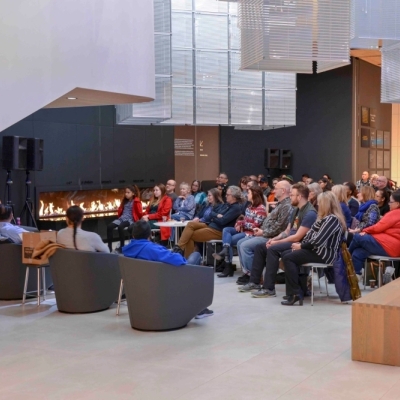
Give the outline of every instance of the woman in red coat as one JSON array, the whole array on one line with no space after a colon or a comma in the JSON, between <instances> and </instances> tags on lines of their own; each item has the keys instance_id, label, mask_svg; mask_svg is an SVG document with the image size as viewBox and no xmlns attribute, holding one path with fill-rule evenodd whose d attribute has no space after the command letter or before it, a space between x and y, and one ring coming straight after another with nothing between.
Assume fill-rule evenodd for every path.
<instances>
[{"instance_id":1,"label":"woman in red coat","mask_svg":"<svg viewBox=\"0 0 400 400\"><path fill-rule=\"evenodd\" d=\"M141 219L143 214L142 205L140 199L140 192L137 186L133 185L125 188L125 194L118 209L118 218L111 223L107 227L107 237L108 245L110 252L112 251L113 231L116 228L118 228L118 232L120 243L120 248L124 247L125 237L124 230L127 226L128 228L134 223Z\"/></svg>"},{"instance_id":2,"label":"woman in red coat","mask_svg":"<svg viewBox=\"0 0 400 400\"><path fill-rule=\"evenodd\" d=\"M150 200L149 204L142 218L144 220L149 222L152 229L160 229L161 237L161 244L165 245L167 241L171 234L171 229L167 227L159 227L154 224L156 222L162 222L164 216L167 221L170 216L170 212L172 208L172 202L171 198L166 195L166 189L163 184L159 184L154 187L153 191L153 195Z\"/></svg>"}]
</instances>

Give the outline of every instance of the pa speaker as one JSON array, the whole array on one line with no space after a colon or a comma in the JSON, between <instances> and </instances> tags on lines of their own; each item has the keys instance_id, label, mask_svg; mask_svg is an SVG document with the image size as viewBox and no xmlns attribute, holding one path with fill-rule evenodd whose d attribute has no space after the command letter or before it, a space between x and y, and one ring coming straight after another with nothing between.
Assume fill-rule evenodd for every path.
<instances>
[{"instance_id":1,"label":"pa speaker","mask_svg":"<svg viewBox=\"0 0 400 400\"><path fill-rule=\"evenodd\" d=\"M43 170L43 140L36 138L28 138L27 143L27 170L35 171L39 171Z\"/></svg>"},{"instance_id":2,"label":"pa speaker","mask_svg":"<svg viewBox=\"0 0 400 400\"><path fill-rule=\"evenodd\" d=\"M16 136L4 136L2 143L2 168L8 170L27 170L27 138Z\"/></svg>"},{"instance_id":3,"label":"pa speaker","mask_svg":"<svg viewBox=\"0 0 400 400\"><path fill-rule=\"evenodd\" d=\"M273 149L267 148L266 150L265 148L264 159L264 164L265 168L270 169L279 169L280 151L279 149Z\"/></svg>"},{"instance_id":4,"label":"pa speaker","mask_svg":"<svg viewBox=\"0 0 400 400\"><path fill-rule=\"evenodd\" d=\"M291 150L280 150L280 169L285 170L291 169L292 161L292 155Z\"/></svg>"}]
</instances>

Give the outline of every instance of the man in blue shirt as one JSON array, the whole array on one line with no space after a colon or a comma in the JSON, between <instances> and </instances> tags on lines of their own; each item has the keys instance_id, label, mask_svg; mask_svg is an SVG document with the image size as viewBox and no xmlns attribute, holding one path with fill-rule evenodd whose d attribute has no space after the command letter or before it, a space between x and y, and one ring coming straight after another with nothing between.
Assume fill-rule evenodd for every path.
<instances>
[{"instance_id":1,"label":"man in blue shirt","mask_svg":"<svg viewBox=\"0 0 400 400\"><path fill-rule=\"evenodd\" d=\"M151 228L149 222L142 220L140 220L133 224L132 234L133 238L130 243L122 248L122 252L124 256L143 260L161 262L176 266L187 265L201 265L201 255L197 252L192 253L187 260L179 253L172 252L162 246L151 241ZM198 319L204 318L213 315L213 311L206 308L198 314L195 318Z\"/></svg>"},{"instance_id":2,"label":"man in blue shirt","mask_svg":"<svg viewBox=\"0 0 400 400\"><path fill-rule=\"evenodd\" d=\"M0 236L4 237L17 244L21 244L22 242L20 235L21 234L28 231L18 226L11 224L11 222L13 219L13 214L11 206L0 204Z\"/></svg>"},{"instance_id":3,"label":"man in blue shirt","mask_svg":"<svg viewBox=\"0 0 400 400\"><path fill-rule=\"evenodd\" d=\"M239 289L242 292L252 292L253 297L276 297L275 286L276 277L279 267L279 260L285 251L291 251L292 244L301 241L317 219L317 213L313 206L308 201L309 191L308 187L301 183L292 186L290 194L291 204L294 208L291 215L287 229L277 236L269 240L266 244L258 245L255 251L251 273L250 282ZM266 267L264 278L263 288L259 285L264 266ZM307 277L302 277L303 288L306 287L306 281Z\"/></svg>"}]
</instances>

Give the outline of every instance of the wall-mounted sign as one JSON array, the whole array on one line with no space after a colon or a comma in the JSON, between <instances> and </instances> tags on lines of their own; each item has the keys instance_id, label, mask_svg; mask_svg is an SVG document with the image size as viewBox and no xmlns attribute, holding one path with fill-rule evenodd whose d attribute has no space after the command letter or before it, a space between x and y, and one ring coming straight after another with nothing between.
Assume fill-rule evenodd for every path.
<instances>
[{"instance_id":1,"label":"wall-mounted sign","mask_svg":"<svg viewBox=\"0 0 400 400\"><path fill-rule=\"evenodd\" d=\"M370 124L370 119L369 108L367 107L362 106L361 109L361 125L365 126L369 126Z\"/></svg>"},{"instance_id":2,"label":"wall-mounted sign","mask_svg":"<svg viewBox=\"0 0 400 400\"><path fill-rule=\"evenodd\" d=\"M194 157L195 155L194 143L194 139L188 138L175 138L174 142L175 152L175 156L185 156Z\"/></svg>"},{"instance_id":3,"label":"wall-mounted sign","mask_svg":"<svg viewBox=\"0 0 400 400\"><path fill-rule=\"evenodd\" d=\"M376 109L372 108L370 110L370 127L376 127Z\"/></svg>"},{"instance_id":4,"label":"wall-mounted sign","mask_svg":"<svg viewBox=\"0 0 400 400\"><path fill-rule=\"evenodd\" d=\"M370 131L370 147L372 148L376 148L376 139L377 141L376 131L377 130L373 129L371 130Z\"/></svg>"},{"instance_id":5,"label":"wall-mounted sign","mask_svg":"<svg viewBox=\"0 0 400 400\"><path fill-rule=\"evenodd\" d=\"M366 128L361 128L361 147L366 147L366 148L370 147L370 130Z\"/></svg>"}]
</instances>

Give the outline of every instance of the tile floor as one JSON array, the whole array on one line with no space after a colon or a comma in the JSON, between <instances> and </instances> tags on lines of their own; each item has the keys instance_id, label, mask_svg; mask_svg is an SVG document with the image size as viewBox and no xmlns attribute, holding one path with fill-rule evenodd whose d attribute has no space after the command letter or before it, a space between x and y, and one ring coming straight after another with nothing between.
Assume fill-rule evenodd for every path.
<instances>
[{"instance_id":1,"label":"tile floor","mask_svg":"<svg viewBox=\"0 0 400 400\"><path fill-rule=\"evenodd\" d=\"M58 313L53 295L38 308L34 300L22 307L19 302L0 302L0 399L119 399L157 399L208 400L217 399L242 400L273 399L290 400L310 399L335 400L377 399L388 400L400 399L400 368L351 361L351 305L340 303L337 297L317 297L313 308L307 299L304 306L282 307L280 303L285 285L277 285L278 298L254 299L247 293L239 293L235 282L237 275L233 278L215 278L214 316L200 320L194 320L183 330L164 333L146 333L131 329L126 305L122 305L120 317L115 316L116 306L104 312L85 315L71 315ZM329 285L330 291L334 293L334 285Z\"/></svg>"}]
</instances>

